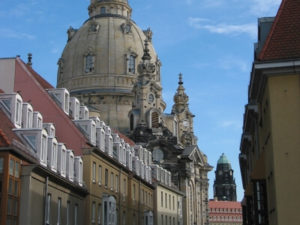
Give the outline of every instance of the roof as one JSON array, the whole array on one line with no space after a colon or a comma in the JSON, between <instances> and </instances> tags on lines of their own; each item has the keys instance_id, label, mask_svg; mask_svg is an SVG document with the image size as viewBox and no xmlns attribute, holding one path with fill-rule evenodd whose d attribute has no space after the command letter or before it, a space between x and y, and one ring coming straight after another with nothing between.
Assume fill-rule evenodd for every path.
<instances>
[{"instance_id":1,"label":"roof","mask_svg":"<svg viewBox=\"0 0 300 225\"><path fill-rule=\"evenodd\" d=\"M263 61L278 60L288 60L293 59L300 58L300 11L300 7L299 0L283 0L277 14L272 27L266 41L264 46L258 58Z\"/></svg>"},{"instance_id":2,"label":"roof","mask_svg":"<svg viewBox=\"0 0 300 225\"><path fill-rule=\"evenodd\" d=\"M209 208L222 208L237 209L241 209L242 207L241 202L229 201L216 201L212 200L214 201L209 201Z\"/></svg>"},{"instance_id":3,"label":"roof","mask_svg":"<svg viewBox=\"0 0 300 225\"><path fill-rule=\"evenodd\" d=\"M111 129L114 130L112 131L118 134L120 138L125 139L123 140L131 146L135 146L135 142L129 138L125 135L123 134L119 131L115 129Z\"/></svg>"},{"instance_id":4,"label":"roof","mask_svg":"<svg viewBox=\"0 0 300 225\"><path fill-rule=\"evenodd\" d=\"M30 72L39 83L44 89L50 89L55 88L48 82L40 75L35 71L34 71L30 65L24 64Z\"/></svg>"},{"instance_id":5,"label":"roof","mask_svg":"<svg viewBox=\"0 0 300 225\"><path fill-rule=\"evenodd\" d=\"M195 149L196 148L198 147L195 145L191 145L193 146L189 146L185 147L184 151L182 152L182 156L186 156L186 157L190 156L190 155Z\"/></svg>"},{"instance_id":6,"label":"roof","mask_svg":"<svg viewBox=\"0 0 300 225\"><path fill-rule=\"evenodd\" d=\"M230 164L229 160L227 158L224 153L223 153L219 159L217 163L218 164Z\"/></svg>"},{"instance_id":7,"label":"roof","mask_svg":"<svg viewBox=\"0 0 300 225\"><path fill-rule=\"evenodd\" d=\"M8 117L7 116L2 110L0 107L0 122L1 120L0 127L0 147L6 147L12 144L13 139L20 141L19 137L11 130L15 128L15 127Z\"/></svg>"}]
</instances>

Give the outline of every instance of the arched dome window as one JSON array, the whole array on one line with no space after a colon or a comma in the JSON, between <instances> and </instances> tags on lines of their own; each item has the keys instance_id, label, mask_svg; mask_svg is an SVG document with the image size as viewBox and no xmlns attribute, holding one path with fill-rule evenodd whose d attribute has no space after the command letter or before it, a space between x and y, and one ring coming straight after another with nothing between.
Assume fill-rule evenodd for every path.
<instances>
[{"instance_id":1,"label":"arched dome window","mask_svg":"<svg viewBox=\"0 0 300 225\"><path fill-rule=\"evenodd\" d=\"M106 14L106 8L105 7L101 7L100 10L101 15L102 14Z\"/></svg>"},{"instance_id":2,"label":"arched dome window","mask_svg":"<svg viewBox=\"0 0 300 225\"><path fill-rule=\"evenodd\" d=\"M128 65L128 71L129 73L133 73L133 74L135 73L136 63L136 56L132 54L129 56Z\"/></svg>"},{"instance_id":3,"label":"arched dome window","mask_svg":"<svg viewBox=\"0 0 300 225\"><path fill-rule=\"evenodd\" d=\"M85 73L89 73L94 72L95 62L95 56L89 53L89 54L85 56Z\"/></svg>"}]
</instances>

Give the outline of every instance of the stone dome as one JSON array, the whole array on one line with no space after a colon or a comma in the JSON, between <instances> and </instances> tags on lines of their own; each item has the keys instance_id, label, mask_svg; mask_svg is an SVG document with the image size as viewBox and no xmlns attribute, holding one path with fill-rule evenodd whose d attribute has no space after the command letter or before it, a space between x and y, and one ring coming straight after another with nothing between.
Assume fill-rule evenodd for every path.
<instances>
[{"instance_id":1,"label":"stone dome","mask_svg":"<svg viewBox=\"0 0 300 225\"><path fill-rule=\"evenodd\" d=\"M100 112L101 117L113 127L118 128L125 126L126 124L120 125L117 111L115 117L110 111L114 108L118 111L122 111L122 117L128 124L128 117L127 113L130 111L133 100L132 90L138 75L137 71L138 65L142 60L145 41L146 39L150 42L149 45L150 54L153 62L156 62L157 56L151 43L152 33L150 29L143 31L139 28L131 18L131 10L127 0L92 0L89 9L89 18L78 30L71 27L68 30L68 41L58 62L59 67L58 70L57 87L64 87L68 89L72 95L77 97L91 108ZM119 102L115 102L117 98Z\"/></svg>"}]
</instances>

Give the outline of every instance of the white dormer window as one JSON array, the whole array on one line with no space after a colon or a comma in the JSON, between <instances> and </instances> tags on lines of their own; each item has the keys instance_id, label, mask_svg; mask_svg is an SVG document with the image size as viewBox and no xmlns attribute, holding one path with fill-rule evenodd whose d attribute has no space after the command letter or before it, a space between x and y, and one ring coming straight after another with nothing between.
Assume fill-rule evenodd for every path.
<instances>
[{"instance_id":1,"label":"white dormer window","mask_svg":"<svg viewBox=\"0 0 300 225\"><path fill-rule=\"evenodd\" d=\"M14 129L14 130L18 136L24 140L28 147L30 147L33 151L34 156L38 159L41 165L46 167L47 165L47 150L48 152L47 140L48 136L46 130L42 129Z\"/></svg>"},{"instance_id":2,"label":"white dormer window","mask_svg":"<svg viewBox=\"0 0 300 225\"><path fill-rule=\"evenodd\" d=\"M50 169L55 172L57 172L57 157L58 147L58 143L56 139L57 138L52 137L48 137L48 157L47 164Z\"/></svg>"},{"instance_id":3,"label":"white dormer window","mask_svg":"<svg viewBox=\"0 0 300 225\"><path fill-rule=\"evenodd\" d=\"M82 120L88 120L89 118L89 109L85 106L80 106L80 114L79 119Z\"/></svg>"},{"instance_id":4,"label":"white dormer window","mask_svg":"<svg viewBox=\"0 0 300 225\"><path fill-rule=\"evenodd\" d=\"M100 117L90 117L90 119L91 119L95 122L96 126L96 128L99 128L100 126L100 122L101 122L99 118Z\"/></svg>"},{"instance_id":5,"label":"white dormer window","mask_svg":"<svg viewBox=\"0 0 300 225\"><path fill-rule=\"evenodd\" d=\"M66 174L67 178L71 181L74 181L74 154L72 150L67 150L66 165Z\"/></svg>"},{"instance_id":6,"label":"white dormer window","mask_svg":"<svg viewBox=\"0 0 300 225\"><path fill-rule=\"evenodd\" d=\"M100 127L101 128L97 128L96 131L96 144L99 149L103 152L105 152L105 133L104 129Z\"/></svg>"},{"instance_id":7,"label":"white dormer window","mask_svg":"<svg viewBox=\"0 0 300 225\"><path fill-rule=\"evenodd\" d=\"M33 128L42 129L43 127L43 119L42 115L38 112L34 111L36 112L33 112Z\"/></svg>"},{"instance_id":8,"label":"white dormer window","mask_svg":"<svg viewBox=\"0 0 300 225\"><path fill-rule=\"evenodd\" d=\"M80 156L76 156L78 157L74 157L75 170L74 171L74 179L81 187L83 184L83 162Z\"/></svg>"},{"instance_id":9,"label":"white dormer window","mask_svg":"<svg viewBox=\"0 0 300 225\"><path fill-rule=\"evenodd\" d=\"M48 92L53 99L66 114L69 115L69 109L70 95L67 89L63 88L58 88L56 89L52 89L48 90Z\"/></svg>"},{"instance_id":10,"label":"white dormer window","mask_svg":"<svg viewBox=\"0 0 300 225\"><path fill-rule=\"evenodd\" d=\"M77 120L73 122L79 127L79 128L82 132L88 139L93 146L96 146L96 125L94 121L90 119L86 120Z\"/></svg>"},{"instance_id":11,"label":"white dormer window","mask_svg":"<svg viewBox=\"0 0 300 225\"><path fill-rule=\"evenodd\" d=\"M43 123L43 128L46 129L47 133L48 133L48 137L55 137L55 128L53 124L54 123Z\"/></svg>"},{"instance_id":12,"label":"white dormer window","mask_svg":"<svg viewBox=\"0 0 300 225\"><path fill-rule=\"evenodd\" d=\"M58 146L58 154L57 167L58 171L62 177L66 177L66 150L67 152L65 145L61 143L59 143Z\"/></svg>"},{"instance_id":13,"label":"white dormer window","mask_svg":"<svg viewBox=\"0 0 300 225\"><path fill-rule=\"evenodd\" d=\"M69 106L70 112L71 117L72 115L73 120L79 120L80 114L80 101L75 97L71 97L70 100L70 108Z\"/></svg>"},{"instance_id":14,"label":"white dormer window","mask_svg":"<svg viewBox=\"0 0 300 225\"><path fill-rule=\"evenodd\" d=\"M23 103L22 112L22 128L32 128L33 124L33 109L31 105L32 104L27 103Z\"/></svg>"},{"instance_id":15,"label":"white dormer window","mask_svg":"<svg viewBox=\"0 0 300 225\"><path fill-rule=\"evenodd\" d=\"M22 108L23 102L22 97L18 94L14 94L1 94L0 97L0 108L2 105L2 107L16 128L21 128L22 124Z\"/></svg>"}]
</instances>

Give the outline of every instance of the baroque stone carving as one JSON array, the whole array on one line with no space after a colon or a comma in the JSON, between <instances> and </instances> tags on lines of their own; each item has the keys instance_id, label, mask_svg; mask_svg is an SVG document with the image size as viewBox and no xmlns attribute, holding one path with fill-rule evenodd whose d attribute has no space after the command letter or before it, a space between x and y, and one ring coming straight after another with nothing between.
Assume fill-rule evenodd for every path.
<instances>
[{"instance_id":1,"label":"baroque stone carving","mask_svg":"<svg viewBox=\"0 0 300 225\"><path fill-rule=\"evenodd\" d=\"M131 31L132 25L129 23L125 23L121 24L121 29L124 34L129 34Z\"/></svg>"}]
</instances>

